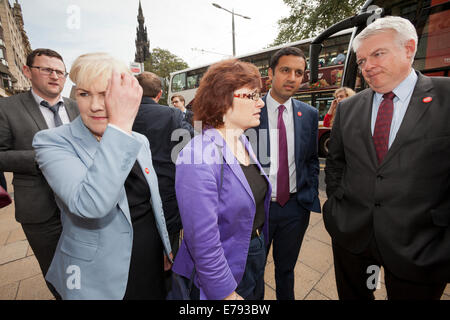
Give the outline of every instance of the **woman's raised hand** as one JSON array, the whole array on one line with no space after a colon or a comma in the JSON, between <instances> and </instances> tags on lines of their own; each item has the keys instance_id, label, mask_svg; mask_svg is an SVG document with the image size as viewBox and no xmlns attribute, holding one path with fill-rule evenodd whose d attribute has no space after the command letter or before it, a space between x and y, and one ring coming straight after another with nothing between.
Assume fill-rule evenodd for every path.
<instances>
[{"instance_id":1,"label":"woman's raised hand","mask_svg":"<svg viewBox=\"0 0 450 320\"><path fill-rule=\"evenodd\" d=\"M143 91L136 78L128 74L113 72L111 79L109 81L105 97L105 106L107 110L110 123L131 134L133 124L141 102Z\"/></svg>"}]
</instances>

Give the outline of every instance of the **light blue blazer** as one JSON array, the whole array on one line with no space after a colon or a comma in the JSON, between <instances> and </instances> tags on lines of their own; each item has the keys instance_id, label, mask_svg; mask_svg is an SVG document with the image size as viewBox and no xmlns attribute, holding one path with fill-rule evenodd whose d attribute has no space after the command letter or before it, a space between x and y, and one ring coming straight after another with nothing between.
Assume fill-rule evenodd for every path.
<instances>
[{"instance_id":1,"label":"light blue blazer","mask_svg":"<svg viewBox=\"0 0 450 320\"><path fill-rule=\"evenodd\" d=\"M61 211L63 230L52 262L46 278L56 289L63 299L123 299L127 285L133 239L133 231L124 183L137 158L150 187L152 205L158 230L167 255L171 252L171 248L164 218L156 174L153 168L149 143L145 136L134 132L130 136L110 126L106 130L99 143L78 116L72 123L53 129L41 131L34 136L33 145L36 151L36 159L44 175L55 194L56 201Z\"/></svg>"}]
</instances>

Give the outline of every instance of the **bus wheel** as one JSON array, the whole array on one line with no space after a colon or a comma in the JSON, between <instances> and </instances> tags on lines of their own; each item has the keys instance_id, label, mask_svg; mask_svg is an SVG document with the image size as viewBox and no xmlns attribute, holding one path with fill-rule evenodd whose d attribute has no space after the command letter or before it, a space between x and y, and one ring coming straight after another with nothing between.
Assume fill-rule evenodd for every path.
<instances>
[{"instance_id":1,"label":"bus wheel","mask_svg":"<svg viewBox=\"0 0 450 320\"><path fill-rule=\"evenodd\" d=\"M320 139L319 144L319 152L320 156L325 157L327 157L328 153L328 145L330 138L330 132L326 132L328 133L324 133Z\"/></svg>"}]
</instances>

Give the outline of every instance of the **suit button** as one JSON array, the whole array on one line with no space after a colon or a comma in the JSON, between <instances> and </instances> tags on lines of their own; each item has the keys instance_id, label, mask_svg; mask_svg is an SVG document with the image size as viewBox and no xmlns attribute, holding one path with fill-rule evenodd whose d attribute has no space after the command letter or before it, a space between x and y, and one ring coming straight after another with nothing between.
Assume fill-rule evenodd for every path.
<instances>
[{"instance_id":1,"label":"suit button","mask_svg":"<svg viewBox=\"0 0 450 320\"><path fill-rule=\"evenodd\" d=\"M377 175L377 179L379 180L383 180L385 178L381 175Z\"/></svg>"},{"instance_id":2,"label":"suit button","mask_svg":"<svg viewBox=\"0 0 450 320\"><path fill-rule=\"evenodd\" d=\"M381 204L379 203L375 203L375 207L377 208L381 207Z\"/></svg>"}]
</instances>

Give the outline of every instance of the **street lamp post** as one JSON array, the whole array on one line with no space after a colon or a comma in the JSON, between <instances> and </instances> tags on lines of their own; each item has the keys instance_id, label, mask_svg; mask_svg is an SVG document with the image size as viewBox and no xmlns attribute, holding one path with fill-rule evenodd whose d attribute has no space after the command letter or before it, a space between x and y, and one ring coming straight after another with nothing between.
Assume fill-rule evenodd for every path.
<instances>
[{"instance_id":1,"label":"street lamp post","mask_svg":"<svg viewBox=\"0 0 450 320\"><path fill-rule=\"evenodd\" d=\"M237 13L234 12L234 9L231 11L227 9L222 7L216 3L212 3L213 6L217 8L221 9L227 12L232 14L232 38L233 52L233 56L236 56L235 39L235 28L234 15L239 16L246 19L251 19L250 17L241 15Z\"/></svg>"}]
</instances>

